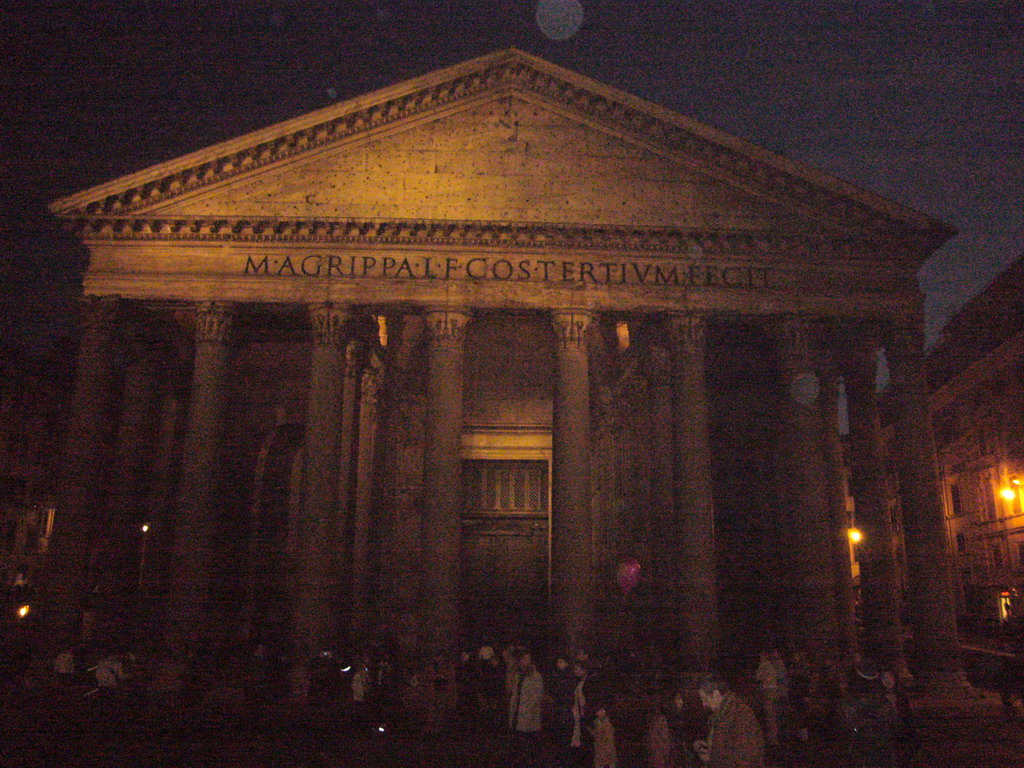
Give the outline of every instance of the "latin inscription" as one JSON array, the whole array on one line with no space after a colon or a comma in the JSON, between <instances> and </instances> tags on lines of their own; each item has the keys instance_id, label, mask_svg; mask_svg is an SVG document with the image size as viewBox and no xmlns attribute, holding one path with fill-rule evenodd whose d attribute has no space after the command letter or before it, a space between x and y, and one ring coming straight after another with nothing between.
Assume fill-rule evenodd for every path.
<instances>
[{"instance_id":1,"label":"latin inscription","mask_svg":"<svg viewBox=\"0 0 1024 768\"><path fill-rule=\"evenodd\" d=\"M303 256L298 255L246 257L244 275L333 279L372 278L419 280L468 280L510 282L576 283L600 285L640 285L686 287L717 287L747 289L764 289L770 287L770 270L766 267L687 261L577 261L478 257L467 259L452 257L405 257L312 254Z\"/></svg>"}]
</instances>

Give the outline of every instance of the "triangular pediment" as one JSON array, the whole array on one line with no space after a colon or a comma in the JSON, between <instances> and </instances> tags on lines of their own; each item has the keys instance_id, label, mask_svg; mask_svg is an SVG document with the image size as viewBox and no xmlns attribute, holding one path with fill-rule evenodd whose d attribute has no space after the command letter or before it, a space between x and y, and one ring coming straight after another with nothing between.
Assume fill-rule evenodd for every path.
<instances>
[{"instance_id":1,"label":"triangular pediment","mask_svg":"<svg viewBox=\"0 0 1024 768\"><path fill-rule=\"evenodd\" d=\"M335 147L234 179L231 183L150 206L146 213L167 218L236 218L253 219L488 221L531 222L621 227L756 228L781 224L792 216L781 206L667 159L664 154L518 97L504 96L471 104L464 109L356 143Z\"/></svg>"},{"instance_id":2,"label":"triangular pediment","mask_svg":"<svg viewBox=\"0 0 1024 768\"><path fill-rule=\"evenodd\" d=\"M62 217L78 220L248 220L491 222L697 230L801 230L899 238L929 250L952 235L950 229L928 217L721 132L517 50L508 49L273 126L59 200L51 208Z\"/></svg>"}]
</instances>

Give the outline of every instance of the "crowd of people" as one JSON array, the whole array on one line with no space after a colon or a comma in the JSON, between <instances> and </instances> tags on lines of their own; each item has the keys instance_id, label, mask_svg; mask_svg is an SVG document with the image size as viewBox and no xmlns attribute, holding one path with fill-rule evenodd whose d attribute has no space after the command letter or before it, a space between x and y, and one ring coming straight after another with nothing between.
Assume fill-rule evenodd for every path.
<instances>
[{"instance_id":1,"label":"crowd of people","mask_svg":"<svg viewBox=\"0 0 1024 768\"><path fill-rule=\"evenodd\" d=\"M525 645L482 643L457 655L437 654L414 662L382 644L348 657L321 651L306 667L305 702L329 714L339 733L399 731L424 737L499 737L508 751L510 767L607 768L642 765L651 768L748 768L787 763L786 752L809 740L824 739L846 743L850 766L895 768L908 764L916 742L911 711L896 674L860 657L848 671L832 662L815 663L804 655L767 648L747 675L734 676L738 689L713 673L699 681L663 675L653 680L635 659L582 651L540 659ZM57 688L76 691L83 701L119 701L130 688L150 703L235 706L239 712L254 703L283 704L294 697L294 658L284 649L260 642L249 647L208 654L161 652L135 654L124 648L88 652L68 646L59 650L52 659L52 678Z\"/></svg>"}]
</instances>

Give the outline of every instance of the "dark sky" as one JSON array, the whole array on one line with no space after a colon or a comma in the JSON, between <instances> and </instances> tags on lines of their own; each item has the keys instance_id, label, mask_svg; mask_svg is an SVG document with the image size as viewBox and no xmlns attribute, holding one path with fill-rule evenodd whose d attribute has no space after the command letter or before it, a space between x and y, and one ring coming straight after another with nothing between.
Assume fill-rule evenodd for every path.
<instances>
[{"instance_id":1,"label":"dark sky","mask_svg":"<svg viewBox=\"0 0 1024 768\"><path fill-rule=\"evenodd\" d=\"M562 43L542 36L535 19L536 0L401 0L297 1L9 0L0 11L2 54L0 189L3 222L0 261L6 307L1 331L5 341L43 338L67 326L67 302L80 280L82 253L44 211L49 200L346 98L512 45L786 155L947 222L960 232L920 272L931 332L1024 249L1024 4L997 0L702 2L583 0L584 24L576 35Z\"/></svg>"}]
</instances>

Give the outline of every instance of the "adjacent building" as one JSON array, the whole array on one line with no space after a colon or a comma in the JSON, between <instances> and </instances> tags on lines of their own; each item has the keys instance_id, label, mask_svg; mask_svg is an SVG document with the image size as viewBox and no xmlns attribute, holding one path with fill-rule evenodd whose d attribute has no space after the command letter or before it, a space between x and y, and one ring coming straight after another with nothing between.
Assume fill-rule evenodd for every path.
<instances>
[{"instance_id":1,"label":"adjacent building","mask_svg":"<svg viewBox=\"0 0 1024 768\"><path fill-rule=\"evenodd\" d=\"M1019 258L950 320L940 339L928 356L930 398L951 551L953 555L955 592L959 614L968 626L979 629L996 624L1024 611L1020 590L1024 587L1024 515L1021 485L1024 480L1024 257Z\"/></svg>"},{"instance_id":2,"label":"adjacent building","mask_svg":"<svg viewBox=\"0 0 1024 768\"><path fill-rule=\"evenodd\" d=\"M67 413L67 394L70 389L72 372L64 345L58 344L51 353L33 354L24 348L6 349L0 358L0 593L3 597L3 622L15 621L22 606L29 605L44 565L58 501L56 478Z\"/></svg>"}]
</instances>

